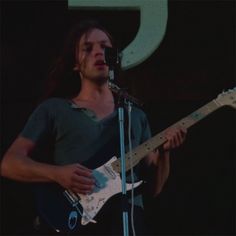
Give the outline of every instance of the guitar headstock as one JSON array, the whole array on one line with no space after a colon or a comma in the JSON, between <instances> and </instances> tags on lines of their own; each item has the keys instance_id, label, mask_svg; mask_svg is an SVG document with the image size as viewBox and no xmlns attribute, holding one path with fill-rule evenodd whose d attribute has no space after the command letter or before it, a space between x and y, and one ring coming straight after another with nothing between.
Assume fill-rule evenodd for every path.
<instances>
[{"instance_id":1,"label":"guitar headstock","mask_svg":"<svg viewBox=\"0 0 236 236\"><path fill-rule=\"evenodd\" d=\"M218 95L216 99L215 98L216 103L222 106L230 106L236 109L236 86L235 88L227 90L228 91L225 91Z\"/></svg>"}]
</instances>

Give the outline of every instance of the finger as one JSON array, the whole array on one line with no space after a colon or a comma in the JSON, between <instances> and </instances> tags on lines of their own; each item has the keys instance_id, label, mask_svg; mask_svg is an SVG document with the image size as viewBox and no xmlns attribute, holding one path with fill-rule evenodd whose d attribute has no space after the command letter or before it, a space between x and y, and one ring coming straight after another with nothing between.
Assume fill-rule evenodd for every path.
<instances>
[{"instance_id":1,"label":"finger","mask_svg":"<svg viewBox=\"0 0 236 236\"><path fill-rule=\"evenodd\" d=\"M153 154L155 155L159 155L159 153L160 153L158 148L157 148L153 150Z\"/></svg>"},{"instance_id":2,"label":"finger","mask_svg":"<svg viewBox=\"0 0 236 236\"><path fill-rule=\"evenodd\" d=\"M92 172L92 170L80 164L76 164L76 167L83 170L90 172Z\"/></svg>"},{"instance_id":3,"label":"finger","mask_svg":"<svg viewBox=\"0 0 236 236\"><path fill-rule=\"evenodd\" d=\"M185 137L187 133L187 129L184 127L179 127L178 131L181 135L182 139L183 138Z\"/></svg>"},{"instance_id":4,"label":"finger","mask_svg":"<svg viewBox=\"0 0 236 236\"><path fill-rule=\"evenodd\" d=\"M74 187L70 189L75 193L84 194L84 195L89 194L93 191L89 190L84 190Z\"/></svg>"},{"instance_id":5,"label":"finger","mask_svg":"<svg viewBox=\"0 0 236 236\"><path fill-rule=\"evenodd\" d=\"M166 152L167 151L171 149L171 142L169 139L165 144L164 142L163 148Z\"/></svg>"},{"instance_id":6,"label":"finger","mask_svg":"<svg viewBox=\"0 0 236 236\"><path fill-rule=\"evenodd\" d=\"M83 191L92 191L94 189L94 185L89 185L78 183L74 183L71 187L78 190Z\"/></svg>"},{"instance_id":7,"label":"finger","mask_svg":"<svg viewBox=\"0 0 236 236\"><path fill-rule=\"evenodd\" d=\"M172 130L169 130L166 136L167 139L169 143L169 148L173 148L175 146L176 140L176 130L174 129L170 129Z\"/></svg>"},{"instance_id":8,"label":"finger","mask_svg":"<svg viewBox=\"0 0 236 236\"><path fill-rule=\"evenodd\" d=\"M179 143L178 136L177 135L172 133L172 135L171 133L168 137L168 146L167 144L168 150L169 150L173 149L177 147Z\"/></svg>"},{"instance_id":9,"label":"finger","mask_svg":"<svg viewBox=\"0 0 236 236\"><path fill-rule=\"evenodd\" d=\"M182 135L179 129L176 133L176 135L174 137L174 141L175 147L177 147L181 145L182 141L183 137L182 139Z\"/></svg>"},{"instance_id":10,"label":"finger","mask_svg":"<svg viewBox=\"0 0 236 236\"><path fill-rule=\"evenodd\" d=\"M186 134L187 130L182 128L182 129L179 130L178 135L178 137L181 145L185 140L186 136Z\"/></svg>"},{"instance_id":11,"label":"finger","mask_svg":"<svg viewBox=\"0 0 236 236\"><path fill-rule=\"evenodd\" d=\"M75 172L78 176L82 176L93 179L94 178L92 172L84 169L79 169L81 168L77 169L76 168Z\"/></svg>"},{"instance_id":12,"label":"finger","mask_svg":"<svg viewBox=\"0 0 236 236\"><path fill-rule=\"evenodd\" d=\"M184 127L182 127L180 128L182 133L187 134L187 129Z\"/></svg>"},{"instance_id":13,"label":"finger","mask_svg":"<svg viewBox=\"0 0 236 236\"><path fill-rule=\"evenodd\" d=\"M86 190L87 192L87 190L91 191L95 186L95 184L89 184L81 182L72 182L71 185L71 187L76 188L82 190Z\"/></svg>"},{"instance_id":14,"label":"finger","mask_svg":"<svg viewBox=\"0 0 236 236\"><path fill-rule=\"evenodd\" d=\"M90 192L94 189L95 185L86 184L78 182L73 182L71 186L71 188L77 191L78 192L84 191L86 192Z\"/></svg>"},{"instance_id":15,"label":"finger","mask_svg":"<svg viewBox=\"0 0 236 236\"><path fill-rule=\"evenodd\" d=\"M177 129L173 130L172 137L171 137L173 140L173 148L180 146L183 142L184 138L184 132L182 131L185 131L180 128L175 128Z\"/></svg>"},{"instance_id":16,"label":"finger","mask_svg":"<svg viewBox=\"0 0 236 236\"><path fill-rule=\"evenodd\" d=\"M88 177L79 175L74 175L72 178L72 180L73 182L87 185L94 185L95 183L95 179L93 178Z\"/></svg>"},{"instance_id":17,"label":"finger","mask_svg":"<svg viewBox=\"0 0 236 236\"><path fill-rule=\"evenodd\" d=\"M177 147L178 143L178 137L175 135L171 138L170 143L170 148L173 149Z\"/></svg>"}]
</instances>

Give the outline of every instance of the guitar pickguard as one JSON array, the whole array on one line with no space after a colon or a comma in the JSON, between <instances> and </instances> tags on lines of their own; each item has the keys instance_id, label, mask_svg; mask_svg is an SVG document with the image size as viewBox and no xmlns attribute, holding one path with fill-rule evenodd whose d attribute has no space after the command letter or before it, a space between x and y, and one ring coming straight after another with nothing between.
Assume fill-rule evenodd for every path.
<instances>
[{"instance_id":1,"label":"guitar pickguard","mask_svg":"<svg viewBox=\"0 0 236 236\"><path fill-rule=\"evenodd\" d=\"M83 208L83 213L81 221L81 225L85 225L92 221L92 222L96 223L93 220L93 219L109 199L116 194L122 192L122 188L120 174L114 171L111 165L111 163L118 159L115 156L111 159L105 164L100 167L99 167L93 171L93 174L96 180L96 186L94 190L91 194L87 195L78 194L81 200L79 201L81 205ZM127 190L131 190L132 188L132 184L126 184L126 188ZM140 182L134 183L134 188L138 187L142 182L143 181L138 181Z\"/></svg>"}]
</instances>

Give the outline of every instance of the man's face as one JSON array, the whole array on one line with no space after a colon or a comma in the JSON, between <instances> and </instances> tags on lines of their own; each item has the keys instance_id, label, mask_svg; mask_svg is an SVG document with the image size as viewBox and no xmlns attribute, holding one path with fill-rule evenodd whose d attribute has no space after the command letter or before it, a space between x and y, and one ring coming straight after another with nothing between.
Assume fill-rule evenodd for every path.
<instances>
[{"instance_id":1,"label":"man's face","mask_svg":"<svg viewBox=\"0 0 236 236\"><path fill-rule=\"evenodd\" d=\"M104 82L107 80L108 76L108 66L104 63L105 59L104 50L105 47L112 47L112 46L111 42L106 33L98 29L92 29L92 30L84 34L81 38L77 47L76 55L77 63L76 67L80 73L81 79L87 79L99 82Z\"/></svg>"}]
</instances>

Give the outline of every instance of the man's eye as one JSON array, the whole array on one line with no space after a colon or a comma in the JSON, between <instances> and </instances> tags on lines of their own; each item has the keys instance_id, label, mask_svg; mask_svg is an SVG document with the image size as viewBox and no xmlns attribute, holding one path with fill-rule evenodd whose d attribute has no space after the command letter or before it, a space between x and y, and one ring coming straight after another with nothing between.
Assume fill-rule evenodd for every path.
<instances>
[{"instance_id":1,"label":"man's eye","mask_svg":"<svg viewBox=\"0 0 236 236\"><path fill-rule=\"evenodd\" d=\"M86 46L88 47L84 47L83 50L83 51L87 52L91 52L92 48L91 46Z\"/></svg>"},{"instance_id":2,"label":"man's eye","mask_svg":"<svg viewBox=\"0 0 236 236\"><path fill-rule=\"evenodd\" d=\"M104 44L103 44L101 46L102 49L109 47L112 47Z\"/></svg>"}]
</instances>

